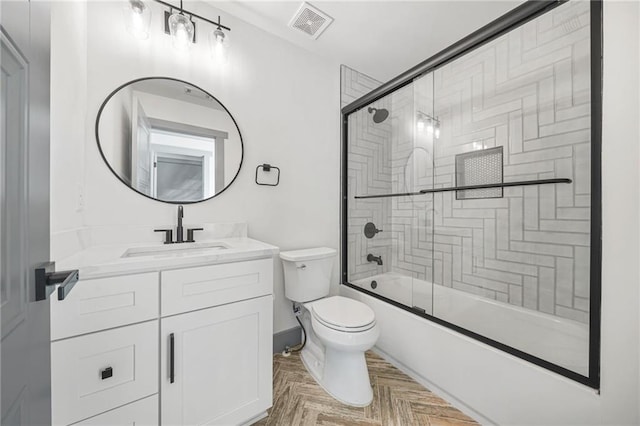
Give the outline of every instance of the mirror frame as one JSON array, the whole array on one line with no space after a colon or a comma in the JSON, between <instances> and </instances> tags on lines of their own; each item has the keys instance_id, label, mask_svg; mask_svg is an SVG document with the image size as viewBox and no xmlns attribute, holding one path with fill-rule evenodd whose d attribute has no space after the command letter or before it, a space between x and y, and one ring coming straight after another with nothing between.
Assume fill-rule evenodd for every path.
<instances>
[{"instance_id":1,"label":"mirror frame","mask_svg":"<svg viewBox=\"0 0 640 426\"><path fill-rule=\"evenodd\" d=\"M144 77L132 80L120 85L110 93L102 103L98 111L95 124L95 137L99 152L104 162L113 175L123 184L134 192L147 198L156 201L174 205L185 204L195 204L210 200L225 192L237 179L242 167L244 158L244 144L242 134L235 119L225 105L207 91L192 83L177 78L158 76L152 77ZM102 149L99 134L99 125L101 116L106 106L113 96L114 96L122 89L130 85L140 81L153 80L169 80L189 85L205 93L218 103L230 117L234 124L240 138L241 148L241 157L237 172L231 181L220 191L210 197L195 201L170 201L154 198L137 190L137 189L125 182L112 167L108 161Z\"/></svg>"}]
</instances>

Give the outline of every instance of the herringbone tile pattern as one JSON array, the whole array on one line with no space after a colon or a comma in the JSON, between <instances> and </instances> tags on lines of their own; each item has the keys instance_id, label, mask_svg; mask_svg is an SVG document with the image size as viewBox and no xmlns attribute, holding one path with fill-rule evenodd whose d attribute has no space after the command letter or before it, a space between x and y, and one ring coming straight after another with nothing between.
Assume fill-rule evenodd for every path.
<instances>
[{"instance_id":1,"label":"herringbone tile pattern","mask_svg":"<svg viewBox=\"0 0 640 426\"><path fill-rule=\"evenodd\" d=\"M418 289L426 293L435 284L587 324L589 320L590 293L591 163L590 7L589 1L569 1L425 75L369 105L389 109L389 119L375 124L367 107L349 115L348 151L348 281L367 287L373 278L381 285L375 291L386 297L431 311L431 297L415 298ZM574 182L566 184L505 188L502 198L457 199L453 192L422 196L369 199L353 199L358 195L416 192L427 188L455 186L458 177L486 173L486 167L474 167L462 174L456 167L457 155L482 152L497 147L503 147L502 175L505 181L569 178ZM419 280L403 293L398 288L385 293L388 272ZM364 87L358 74L351 71L343 81L343 90L352 93ZM362 228L369 220L385 231L368 240ZM439 139L424 121L425 116L437 117L440 128ZM366 261L368 253L383 256L384 266Z\"/></svg>"},{"instance_id":2,"label":"herringbone tile pattern","mask_svg":"<svg viewBox=\"0 0 640 426\"><path fill-rule=\"evenodd\" d=\"M303 425L423 425L428 426L463 425L468 426L476 424L473 420L413 380L372 352L367 352L367 361L375 398L371 405L363 408L351 407L340 403L324 392L305 369L297 353L287 358L280 355L274 356L274 405L269 411L269 416L255 424L260 426Z\"/></svg>"}]
</instances>

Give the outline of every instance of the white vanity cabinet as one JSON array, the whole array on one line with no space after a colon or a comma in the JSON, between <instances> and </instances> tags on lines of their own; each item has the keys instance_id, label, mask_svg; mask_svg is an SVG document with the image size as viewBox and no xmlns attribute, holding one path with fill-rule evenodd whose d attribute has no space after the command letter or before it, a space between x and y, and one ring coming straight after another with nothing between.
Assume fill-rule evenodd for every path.
<instances>
[{"instance_id":1,"label":"white vanity cabinet","mask_svg":"<svg viewBox=\"0 0 640 426\"><path fill-rule=\"evenodd\" d=\"M272 315L273 262L271 258L161 272L162 293L161 316L161 424L166 425L228 425L244 423L262 413L272 405Z\"/></svg>"},{"instance_id":2,"label":"white vanity cabinet","mask_svg":"<svg viewBox=\"0 0 640 426\"><path fill-rule=\"evenodd\" d=\"M164 270L94 279L81 279L63 302L53 298L51 302L52 369L52 419L54 425L218 425L245 424L262 415L272 405L272 319L273 259L267 258L168 270Z\"/></svg>"},{"instance_id":3,"label":"white vanity cabinet","mask_svg":"<svg viewBox=\"0 0 640 426\"><path fill-rule=\"evenodd\" d=\"M64 300L51 299L51 348L52 424L57 425L68 425L158 393L158 379L159 357L158 349L159 315L159 272L83 280L79 281Z\"/></svg>"}]
</instances>

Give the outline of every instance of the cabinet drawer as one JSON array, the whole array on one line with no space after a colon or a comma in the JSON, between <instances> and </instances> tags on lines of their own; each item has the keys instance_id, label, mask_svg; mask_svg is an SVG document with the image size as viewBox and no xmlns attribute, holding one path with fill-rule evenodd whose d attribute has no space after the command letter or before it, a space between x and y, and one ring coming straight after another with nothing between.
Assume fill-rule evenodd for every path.
<instances>
[{"instance_id":1,"label":"cabinet drawer","mask_svg":"<svg viewBox=\"0 0 640 426\"><path fill-rule=\"evenodd\" d=\"M62 302L53 297L51 299L51 339L55 340L157 318L158 314L158 301L159 295L158 272L87 280L80 280L66 298Z\"/></svg>"},{"instance_id":2,"label":"cabinet drawer","mask_svg":"<svg viewBox=\"0 0 640 426\"><path fill-rule=\"evenodd\" d=\"M159 423L159 416L158 395L155 395L118 408L74 424L76 426L157 426Z\"/></svg>"},{"instance_id":3,"label":"cabinet drawer","mask_svg":"<svg viewBox=\"0 0 640 426\"><path fill-rule=\"evenodd\" d=\"M158 392L158 320L53 342L51 346L52 384L52 417L54 425L67 425L153 394Z\"/></svg>"},{"instance_id":4,"label":"cabinet drawer","mask_svg":"<svg viewBox=\"0 0 640 426\"><path fill-rule=\"evenodd\" d=\"M255 297L271 294L273 286L273 259L264 259L242 262L223 264L194 268L167 271L161 272L161 315L166 316L224 304Z\"/></svg>"}]
</instances>

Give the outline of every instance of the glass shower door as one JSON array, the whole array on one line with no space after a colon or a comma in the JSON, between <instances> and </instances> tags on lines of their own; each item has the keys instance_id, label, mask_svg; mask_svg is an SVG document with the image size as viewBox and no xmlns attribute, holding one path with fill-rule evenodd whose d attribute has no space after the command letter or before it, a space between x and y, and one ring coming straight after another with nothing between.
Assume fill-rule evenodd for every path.
<instances>
[{"instance_id":1,"label":"glass shower door","mask_svg":"<svg viewBox=\"0 0 640 426\"><path fill-rule=\"evenodd\" d=\"M348 184L348 282L372 293L421 312L430 314L432 310L431 295L432 253L431 196L409 197L396 197L387 195L416 191L430 183L432 174L432 158L428 138L416 138L415 102L416 96L413 86L409 85L349 115Z\"/></svg>"},{"instance_id":2,"label":"glass shower door","mask_svg":"<svg viewBox=\"0 0 640 426\"><path fill-rule=\"evenodd\" d=\"M597 77L601 58L591 58L591 42L599 44L599 27L591 13L600 14L597 3L571 1L543 8L479 44L462 54L455 50L446 62L423 62L423 74L366 97L375 100L364 107L359 101L344 110L348 121L346 137L346 207L343 217L347 242L344 281L364 292L511 354L592 387L599 383L599 263L600 250L598 209L601 202L598 164L600 144L597 107L592 118L591 99L597 102L600 82L592 79L592 69Z\"/></svg>"},{"instance_id":3,"label":"glass shower door","mask_svg":"<svg viewBox=\"0 0 640 426\"><path fill-rule=\"evenodd\" d=\"M590 178L591 129L590 104L590 53L589 2L568 2L463 56L440 67L433 72L434 113L439 120L441 134L434 147L434 187L475 185L505 182L529 182L534 184L509 187L453 191L434 194L433 206L434 212L434 316L505 345L586 376L589 371L589 276L591 183ZM570 183L541 184L545 179L566 178Z\"/></svg>"}]
</instances>

